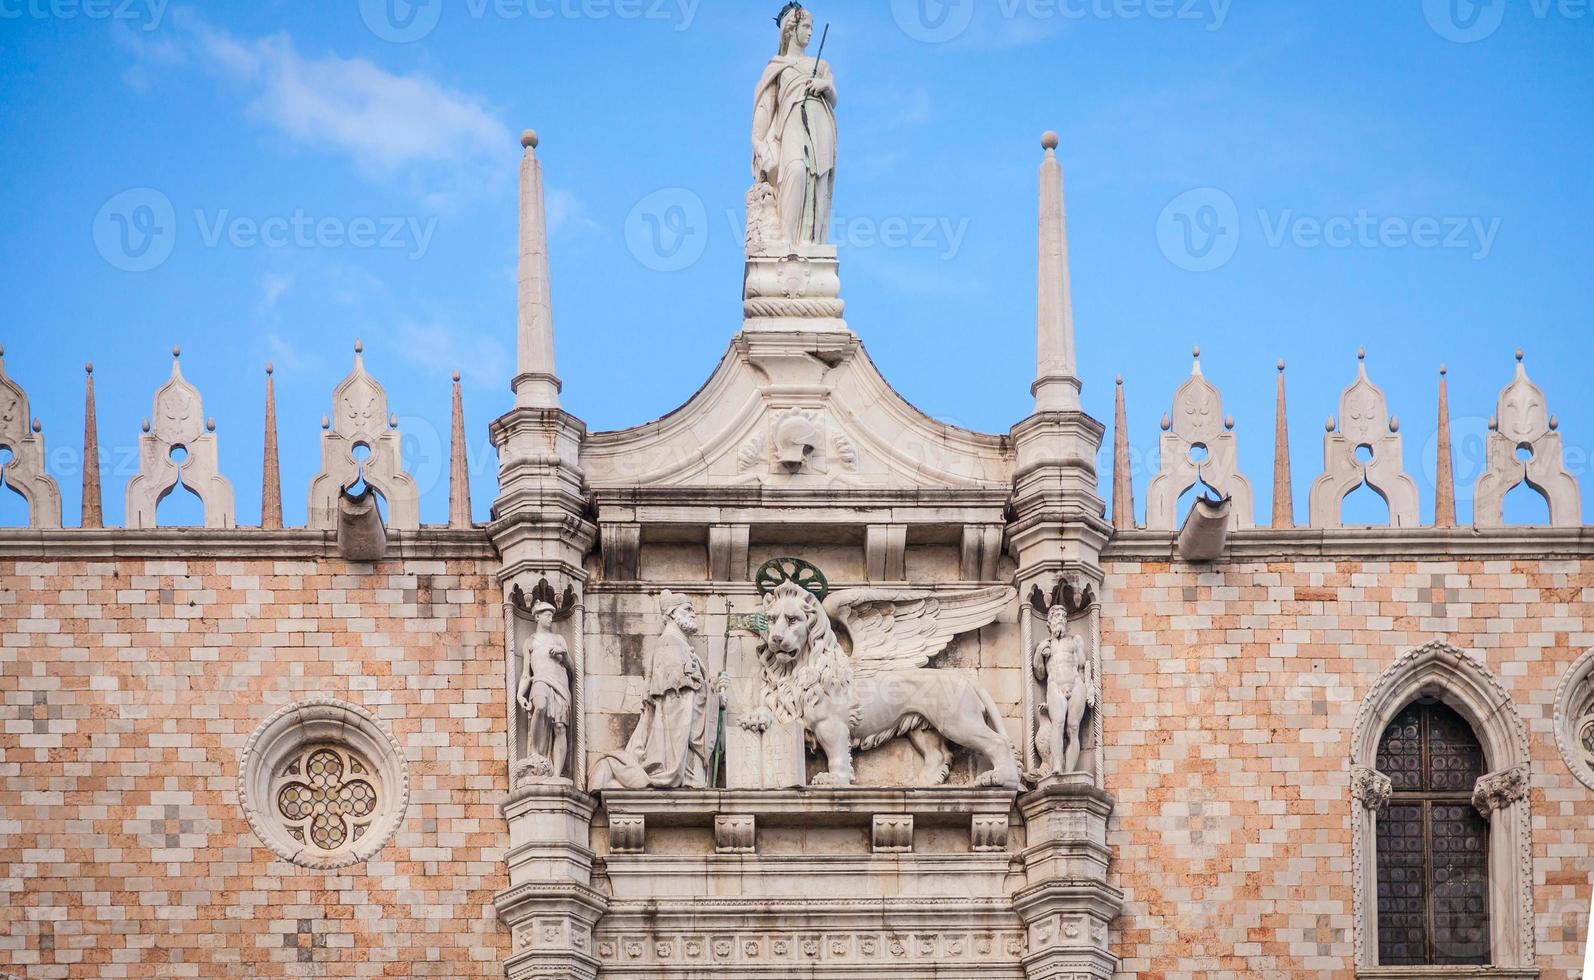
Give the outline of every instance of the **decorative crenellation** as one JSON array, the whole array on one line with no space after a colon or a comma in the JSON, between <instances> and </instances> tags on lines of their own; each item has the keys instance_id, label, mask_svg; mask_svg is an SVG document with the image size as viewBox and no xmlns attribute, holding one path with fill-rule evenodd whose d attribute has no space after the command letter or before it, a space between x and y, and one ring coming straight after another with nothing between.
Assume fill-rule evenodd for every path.
<instances>
[{"instance_id":1,"label":"decorative crenellation","mask_svg":"<svg viewBox=\"0 0 1594 980\"><path fill-rule=\"evenodd\" d=\"M1254 526L1254 499L1249 481L1239 473L1234 418L1224 415L1221 392L1202 375L1199 346L1195 348L1191 377L1175 393L1171 415L1163 416L1159 471L1148 486L1146 528L1169 531L1178 529L1178 501L1188 491L1201 483L1234 502L1233 527L1246 528Z\"/></svg>"},{"instance_id":2,"label":"decorative crenellation","mask_svg":"<svg viewBox=\"0 0 1594 980\"><path fill-rule=\"evenodd\" d=\"M1543 496L1548 504L1550 526L1575 527L1581 524L1581 500L1578 482L1566 469L1558 418L1549 413L1544 393L1526 374L1523 351L1517 350L1516 378L1500 393L1496 413L1490 421L1485 470L1474 489L1474 524L1479 527L1503 527L1504 499L1512 490L1525 483Z\"/></svg>"},{"instance_id":3,"label":"decorative crenellation","mask_svg":"<svg viewBox=\"0 0 1594 980\"><path fill-rule=\"evenodd\" d=\"M0 346L0 448L10 451L11 459L0 466L0 481L21 495L28 505L29 526L35 529L61 528L62 523L60 491L56 483L46 472L44 440L40 421L30 415L28 398L24 390L5 373L4 349Z\"/></svg>"},{"instance_id":4,"label":"decorative crenellation","mask_svg":"<svg viewBox=\"0 0 1594 980\"><path fill-rule=\"evenodd\" d=\"M336 528L338 500L346 490L362 483L376 490L387 503L387 526L400 530L419 529L419 495L414 481L403 469L397 419L389 414L387 396L381 385L365 371L362 342L356 341L353 371L333 390L333 414L323 419L322 466L309 488L308 519L310 528L328 530Z\"/></svg>"},{"instance_id":5,"label":"decorative crenellation","mask_svg":"<svg viewBox=\"0 0 1594 980\"><path fill-rule=\"evenodd\" d=\"M180 368L180 349L174 347L171 378L155 392L152 417L144 421L140 445L140 471L126 486L126 524L131 530L157 527L157 506L181 484L196 494L202 502L205 528L231 528L235 526L234 494L230 482L220 474L215 419L205 419L200 392L183 377Z\"/></svg>"},{"instance_id":6,"label":"decorative crenellation","mask_svg":"<svg viewBox=\"0 0 1594 980\"><path fill-rule=\"evenodd\" d=\"M1403 470L1403 451L1398 418L1390 414L1384 392L1369 378L1366 368L1366 350L1358 352L1358 378L1341 394L1338 421L1330 416L1324 441L1325 471L1312 486L1309 509L1312 528L1338 528L1343 526L1342 506L1344 499L1365 483L1388 503L1391 528L1416 527L1419 523L1417 483Z\"/></svg>"}]
</instances>

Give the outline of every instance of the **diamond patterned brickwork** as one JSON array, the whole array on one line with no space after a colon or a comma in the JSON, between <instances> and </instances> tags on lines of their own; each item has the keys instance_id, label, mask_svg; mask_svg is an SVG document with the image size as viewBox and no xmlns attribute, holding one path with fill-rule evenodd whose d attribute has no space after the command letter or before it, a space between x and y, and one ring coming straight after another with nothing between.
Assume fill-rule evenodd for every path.
<instances>
[{"instance_id":1,"label":"diamond patterned brickwork","mask_svg":"<svg viewBox=\"0 0 1594 980\"><path fill-rule=\"evenodd\" d=\"M1109 560L1102 597L1108 791L1119 801L1110 826L1114 883L1126 892L1124 911L1111 936L1124 978L1351 977L1353 896L1349 742L1360 701L1398 655L1440 638L1481 657L1515 700L1531 740L1537 958L1546 980L1562 980L1580 969L1594 866L1594 793L1574 778L1556 749L1553 719L1555 691L1564 671L1594 643L1594 561L1527 560L1242 562L1207 571L1164 563Z\"/></svg>"},{"instance_id":2,"label":"diamond patterned brickwork","mask_svg":"<svg viewBox=\"0 0 1594 980\"><path fill-rule=\"evenodd\" d=\"M510 938L492 910L493 892L504 888L506 736L501 600L492 567L470 560L389 562L371 568L334 561L69 561L0 563L0 973L46 978L485 977L501 976ZM409 813L391 842L370 861L333 872L312 872L280 860L253 835L238 804L239 753L255 726L284 704L315 697L334 697L366 707L392 732L410 763Z\"/></svg>"}]
</instances>

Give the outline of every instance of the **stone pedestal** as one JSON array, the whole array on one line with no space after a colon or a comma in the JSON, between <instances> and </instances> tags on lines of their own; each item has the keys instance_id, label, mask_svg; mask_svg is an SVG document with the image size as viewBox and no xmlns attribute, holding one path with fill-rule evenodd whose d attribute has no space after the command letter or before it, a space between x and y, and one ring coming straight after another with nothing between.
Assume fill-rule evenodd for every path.
<instances>
[{"instance_id":1,"label":"stone pedestal","mask_svg":"<svg viewBox=\"0 0 1594 980\"><path fill-rule=\"evenodd\" d=\"M594 855L588 845L590 823L597 802L589 795L558 786L535 786L523 790L503 808L511 831L507 860L511 886L494 898L500 920L512 930L513 951L504 966L507 980L542 978L596 980L599 965L594 953L593 929L607 907L607 899L591 886Z\"/></svg>"},{"instance_id":2,"label":"stone pedestal","mask_svg":"<svg viewBox=\"0 0 1594 980\"><path fill-rule=\"evenodd\" d=\"M1013 905L1026 926L1028 952L1023 961L1026 980L1079 980L1086 977L1108 980L1114 975L1118 960L1109 950L1109 928L1123 902L1123 893L1107 883L1109 852L1106 840L1107 821L1114 807L1113 799L1095 787L1088 774L1050 778L1018 801L1026 826L1027 845L1023 853L1028 883L1013 895Z\"/></svg>"},{"instance_id":3,"label":"stone pedestal","mask_svg":"<svg viewBox=\"0 0 1594 980\"><path fill-rule=\"evenodd\" d=\"M747 258L744 291L744 330L809 331L844 331L848 329L843 319L844 304L840 297L840 281L836 247L828 245L805 245L781 256L753 255Z\"/></svg>"}]
</instances>

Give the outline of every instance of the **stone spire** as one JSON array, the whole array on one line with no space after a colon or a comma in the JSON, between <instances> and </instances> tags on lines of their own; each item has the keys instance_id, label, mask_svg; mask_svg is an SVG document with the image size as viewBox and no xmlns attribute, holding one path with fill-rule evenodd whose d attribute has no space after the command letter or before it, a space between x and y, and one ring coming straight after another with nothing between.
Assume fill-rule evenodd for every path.
<instances>
[{"instance_id":1,"label":"stone spire","mask_svg":"<svg viewBox=\"0 0 1594 980\"><path fill-rule=\"evenodd\" d=\"M274 389L274 367L269 362L266 366L266 393L261 527L268 530L280 530L283 525L276 408Z\"/></svg>"},{"instance_id":2,"label":"stone spire","mask_svg":"<svg viewBox=\"0 0 1594 980\"><path fill-rule=\"evenodd\" d=\"M1288 429L1285 375L1286 363L1280 359L1278 366L1276 417L1275 456L1272 528L1291 528L1295 526L1293 502L1293 492Z\"/></svg>"},{"instance_id":3,"label":"stone spire","mask_svg":"<svg viewBox=\"0 0 1594 980\"><path fill-rule=\"evenodd\" d=\"M1137 526L1135 516L1132 477L1129 456L1129 441L1126 417L1124 382L1123 376L1119 375L1116 381L1115 434L1113 461L1113 526L1120 530L1132 530Z\"/></svg>"},{"instance_id":4,"label":"stone spire","mask_svg":"<svg viewBox=\"0 0 1594 980\"><path fill-rule=\"evenodd\" d=\"M1437 457L1436 482L1435 526L1439 528L1452 528L1457 526L1456 503L1450 419L1448 403L1447 368L1441 364L1439 387L1438 450Z\"/></svg>"},{"instance_id":5,"label":"stone spire","mask_svg":"<svg viewBox=\"0 0 1594 980\"><path fill-rule=\"evenodd\" d=\"M472 527L472 519L464 422L460 381L460 375L457 371L453 373L450 472L450 491L449 526L458 530Z\"/></svg>"},{"instance_id":6,"label":"stone spire","mask_svg":"<svg viewBox=\"0 0 1594 980\"><path fill-rule=\"evenodd\" d=\"M103 513L98 448L96 403L93 379L93 363L85 364L86 377L85 422L83 449L83 474L81 527L97 529L103 527Z\"/></svg>"},{"instance_id":7,"label":"stone spire","mask_svg":"<svg viewBox=\"0 0 1594 980\"><path fill-rule=\"evenodd\" d=\"M561 384L556 375L549 279L546 222L541 170L535 151L539 143L537 133L527 129L521 140L524 151L520 177L520 232L518 290L517 375L512 383L517 408L558 408Z\"/></svg>"},{"instance_id":8,"label":"stone spire","mask_svg":"<svg viewBox=\"0 0 1594 980\"><path fill-rule=\"evenodd\" d=\"M1040 171L1039 220L1039 257L1037 311L1037 375L1032 390L1036 399L1035 413L1079 411L1081 385L1076 375L1073 319L1066 224L1066 215L1062 168L1056 155L1059 139L1055 132L1047 132L1041 140L1046 152Z\"/></svg>"}]
</instances>

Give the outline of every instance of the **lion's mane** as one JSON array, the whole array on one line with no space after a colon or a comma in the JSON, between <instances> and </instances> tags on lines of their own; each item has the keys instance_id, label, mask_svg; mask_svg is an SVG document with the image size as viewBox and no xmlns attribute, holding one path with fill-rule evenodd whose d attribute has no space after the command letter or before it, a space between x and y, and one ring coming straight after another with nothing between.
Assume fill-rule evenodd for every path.
<instances>
[{"instance_id":1,"label":"lion's mane","mask_svg":"<svg viewBox=\"0 0 1594 980\"><path fill-rule=\"evenodd\" d=\"M765 607L771 610L784 601L792 600L800 603L807 620L807 643L793 659L784 662L762 645L759 649L766 706L782 723L823 714L821 702L828 701L843 713L850 712L855 697L851 662L836 636L829 616L818 598L795 583L785 581L771 593Z\"/></svg>"}]
</instances>

